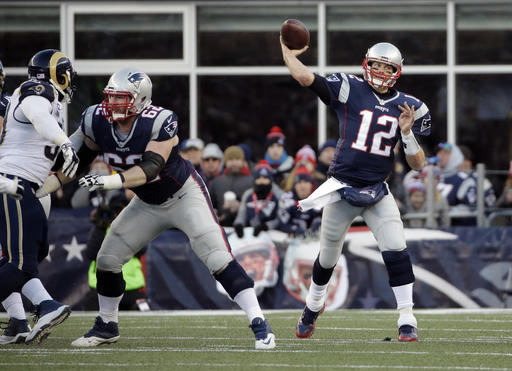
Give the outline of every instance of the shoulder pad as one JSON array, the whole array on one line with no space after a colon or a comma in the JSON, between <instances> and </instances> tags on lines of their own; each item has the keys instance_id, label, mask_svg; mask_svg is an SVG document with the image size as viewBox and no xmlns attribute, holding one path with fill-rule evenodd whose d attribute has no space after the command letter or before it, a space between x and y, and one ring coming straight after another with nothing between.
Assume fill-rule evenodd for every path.
<instances>
[{"instance_id":1,"label":"shoulder pad","mask_svg":"<svg viewBox=\"0 0 512 371\"><path fill-rule=\"evenodd\" d=\"M20 86L20 96L19 103L25 98L29 96L39 96L43 97L47 99L52 103L57 99L57 93L54 87L49 84L45 82L35 81L27 81Z\"/></svg>"}]
</instances>

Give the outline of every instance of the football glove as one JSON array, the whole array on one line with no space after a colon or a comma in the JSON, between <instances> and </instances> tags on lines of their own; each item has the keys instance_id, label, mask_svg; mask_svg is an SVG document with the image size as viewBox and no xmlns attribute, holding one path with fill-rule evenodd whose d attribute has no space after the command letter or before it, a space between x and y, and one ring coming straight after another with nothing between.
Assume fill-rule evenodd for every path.
<instances>
[{"instance_id":1,"label":"football glove","mask_svg":"<svg viewBox=\"0 0 512 371\"><path fill-rule=\"evenodd\" d=\"M244 234L244 228L242 224L237 224L233 226L236 233L239 238L243 238Z\"/></svg>"},{"instance_id":2,"label":"football glove","mask_svg":"<svg viewBox=\"0 0 512 371\"><path fill-rule=\"evenodd\" d=\"M62 172L65 176L69 178L73 178L76 172L79 163L79 159L73 146L71 142L66 142L61 145L61 148L64 159L64 163L62 168Z\"/></svg>"},{"instance_id":3,"label":"football glove","mask_svg":"<svg viewBox=\"0 0 512 371\"><path fill-rule=\"evenodd\" d=\"M268 229L269 229L267 224L263 222L255 227L253 232L253 236L257 237L258 236L260 232L264 231L268 231Z\"/></svg>"},{"instance_id":4,"label":"football glove","mask_svg":"<svg viewBox=\"0 0 512 371\"><path fill-rule=\"evenodd\" d=\"M22 180L18 178L16 178L15 181L17 183L15 192L11 193L9 193L9 196L17 200L21 200L23 198L24 194L24 188Z\"/></svg>"},{"instance_id":5,"label":"football glove","mask_svg":"<svg viewBox=\"0 0 512 371\"><path fill-rule=\"evenodd\" d=\"M79 186L86 188L91 192L100 189L100 190L104 188L105 183L104 181L104 177L99 175L93 174L89 174L79 179Z\"/></svg>"},{"instance_id":6,"label":"football glove","mask_svg":"<svg viewBox=\"0 0 512 371\"><path fill-rule=\"evenodd\" d=\"M3 176L0 176L0 193L4 193L17 200L23 199L24 191L23 181L19 178L15 177L13 180Z\"/></svg>"}]
</instances>

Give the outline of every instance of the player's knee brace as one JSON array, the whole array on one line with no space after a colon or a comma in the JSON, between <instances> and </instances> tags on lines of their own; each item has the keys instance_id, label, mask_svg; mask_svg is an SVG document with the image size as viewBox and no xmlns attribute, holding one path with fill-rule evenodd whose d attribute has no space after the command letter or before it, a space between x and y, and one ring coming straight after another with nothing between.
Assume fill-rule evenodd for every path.
<instances>
[{"instance_id":1,"label":"player's knee brace","mask_svg":"<svg viewBox=\"0 0 512 371\"><path fill-rule=\"evenodd\" d=\"M400 286L414 282L415 278L413 273L412 266L409 254L406 248L405 250L399 251L383 251L382 254L383 259L388 272L390 286L393 287Z\"/></svg>"},{"instance_id":2,"label":"player's knee brace","mask_svg":"<svg viewBox=\"0 0 512 371\"><path fill-rule=\"evenodd\" d=\"M124 293L126 284L123 277L122 273L115 273L107 271L97 270L96 274L97 280L97 290L98 294L109 297L118 297Z\"/></svg>"},{"instance_id":3,"label":"player's knee brace","mask_svg":"<svg viewBox=\"0 0 512 371\"><path fill-rule=\"evenodd\" d=\"M22 271L18 269L10 263L5 263L0 268L0 302L4 301L11 293L16 291L20 291L23 286L28 280L28 276Z\"/></svg>"},{"instance_id":4,"label":"player's knee brace","mask_svg":"<svg viewBox=\"0 0 512 371\"><path fill-rule=\"evenodd\" d=\"M319 261L319 257L317 257L314 263L313 268L313 279L314 283L320 286L324 285L328 283L332 275L335 266L334 266L330 268L323 268L320 263Z\"/></svg>"},{"instance_id":5,"label":"player's knee brace","mask_svg":"<svg viewBox=\"0 0 512 371\"><path fill-rule=\"evenodd\" d=\"M224 270L220 273L214 276L216 280L220 283L232 299L240 292L245 289L254 287L254 281L249 277L245 271L236 260L232 260Z\"/></svg>"}]
</instances>

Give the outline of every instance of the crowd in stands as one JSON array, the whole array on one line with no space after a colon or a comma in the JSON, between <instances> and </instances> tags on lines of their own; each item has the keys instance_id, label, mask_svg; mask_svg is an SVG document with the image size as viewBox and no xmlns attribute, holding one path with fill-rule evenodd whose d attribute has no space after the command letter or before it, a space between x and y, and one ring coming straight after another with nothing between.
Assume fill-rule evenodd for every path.
<instances>
[{"instance_id":1,"label":"crowd in stands","mask_svg":"<svg viewBox=\"0 0 512 371\"><path fill-rule=\"evenodd\" d=\"M264 158L253 160L251 148L245 144L233 145L222 150L215 142L206 144L199 138L186 139L180 143L180 155L191 163L202 177L207 185L213 205L221 225L233 228L240 238L243 234L243 227L253 226L254 235L269 229L275 229L297 236L314 232L319 228L321 211L300 212L297 208L298 201L307 197L326 180L329 166L335 155L337 140L328 138L317 150L306 144L292 156L286 152L286 136L278 126L273 126L266 136ZM428 169L432 168L434 183L434 227L444 227L452 225L476 225L475 217L450 217L450 212L470 213L476 209L477 199L477 176L473 167L471 151L466 147L448 143L440 143L435 154L427 159L428 163L422 171L406 171L406 167L400 160L397 145L394 171L388 178L389 189L396 199L406 227L426 227L428 178ZM70 207L74 208L107 204L117 191L88 192L71 182L53 195L52 206L57 207ZM512 172L498 200L489 178L484 181L485 207L512 207ZM113 173L109 165L98 159L92 165L89 172L102 175Z\"/></svg>"}]
</instances>

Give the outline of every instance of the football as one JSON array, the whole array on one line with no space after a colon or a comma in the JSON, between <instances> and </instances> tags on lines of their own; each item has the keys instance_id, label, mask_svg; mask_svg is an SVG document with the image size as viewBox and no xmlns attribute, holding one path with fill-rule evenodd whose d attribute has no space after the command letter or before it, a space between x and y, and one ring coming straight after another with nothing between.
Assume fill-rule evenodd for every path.
<instances>
[{"instance_id":1,"label":"football","mask_svg":"<svg viewBox=\"0 0 512 371\"><path fill-rule=\"evenodd\" d=\"M304 24L300 21L296 19L288 19L281 25L281 34L284 44L290 49L301 49L308 45L310 40L310 35L308 30Z\"/></svg>"}]
</instances>

